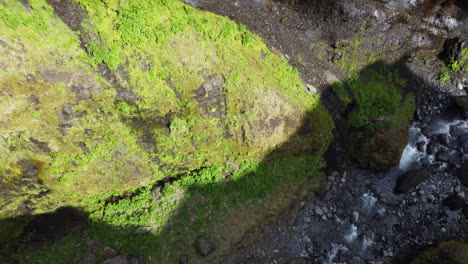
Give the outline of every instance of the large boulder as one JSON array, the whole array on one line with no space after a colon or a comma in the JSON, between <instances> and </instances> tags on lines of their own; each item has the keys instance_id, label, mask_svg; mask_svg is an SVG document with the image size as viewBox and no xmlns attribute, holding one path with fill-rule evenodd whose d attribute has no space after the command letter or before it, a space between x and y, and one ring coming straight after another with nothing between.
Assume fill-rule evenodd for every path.
<instances>
[{"instance_id":1,"label":"large boulder","mask_svg":"<svg viewBox=\"0 0 468 264\"><path fill-rule=\"evenodd\" d=\"M352 108L347 117L351 132L349 135L349 147L352 154L360 161L362 165L380 169L390 168L398 164L401 158L401 154L409 139L409 124L413 117L415 109L415 102L414 97L411 93L405 98L402 93L406 86L407 81L402 77L400 77L397 71L390 71L383 65L377 64L371 69L366 69L358 75L354 75L350 80L348 84L355 97L355 101Z\"/></svg>"},{"instance_id":2,"label":"large boulder","mask_svg":"<svg viewBox=\"0 0 468 264\"><path fill-rule=\"evenodd\" d=\"M284 156L304 153L322 155L331 139L332 121L316 95L308 95L297 71L288 65L285 59L273 54L259 39L245 28L225 18L197 10L178 1L114 2L110 7L107 2L79 0L62 5L60 1L35 1L32 6L18 1L8 1L0 6L0 118L0 218L27 215L50 211L62 205L75 205L85 198L108 192L134 189L150 183L216 164L258 160L280 146ZM65 9L75 10L68 14Z\"/></svg>"}]
</instances>

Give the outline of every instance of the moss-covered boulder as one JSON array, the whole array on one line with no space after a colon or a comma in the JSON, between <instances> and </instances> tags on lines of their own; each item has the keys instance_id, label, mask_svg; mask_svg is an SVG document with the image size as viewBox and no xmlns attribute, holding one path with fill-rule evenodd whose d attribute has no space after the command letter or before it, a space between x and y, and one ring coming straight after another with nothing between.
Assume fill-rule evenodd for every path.
<instances>
[{"instance_id":1,"label":"moss-covered boulder","mask_svg":"<svg viewBox=\"0 0 468 264\"><path fill-rule=\"evenodd\" d=\"M353 92L355 99L347 116L349 125L352 131L349 136L349 148L352 154L365 165L374 168L389 168L398 164L403 150L409 139L409 124L413 117L415 109L415 102L414 95L409 94L404 97L402 93L405 89L407 84L405 79L401 78L397 70L393 71L389 69L382 64L378 63L372 67L365 69L358 75L352 76L348 83L349 88Z\"/></svg>"},{"instance_id":2,"label":"moss-covered boulder","mask_svg":"<svg viewBox=\"0 0 468 264\"><path fill-rule=\"evenodd\" d=\"M307 95L297 71L288 65L285 59L271 53L259 37L226 18L198 10L174 0L103 1L85 0L48 2L62 4L52 6L41 0L19 1L7 0L0 3L0 108L0 217L41 213L68 204L77 204L81 199L110 191L133 189L153 182L217 164L258 160L280 146L283 151L279 155L307 154L322 155L331 139L332 121L316 95ZM74 12L64 13L64 2Z\"/></svg>"},{"instance_id":3,"label":"moss-covered boulder","mask_svg":"<svg viewBox=\"0 0 468 264\"><path fill-rule=\"evenodd\" d=\"M432 248L427 249L415 257L411 262L411 264L468 264L468 244L463 242L455 241L445 241L447 242L442 242L439 246Z\"/></svg>"}]
</instances>

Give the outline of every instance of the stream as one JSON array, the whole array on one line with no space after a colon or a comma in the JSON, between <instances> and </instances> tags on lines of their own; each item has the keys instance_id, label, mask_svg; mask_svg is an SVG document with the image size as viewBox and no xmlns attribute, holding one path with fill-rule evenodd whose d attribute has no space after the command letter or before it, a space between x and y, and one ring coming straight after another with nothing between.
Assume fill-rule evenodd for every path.
<instances>
[{"instance_id":1,"label":"stream","mask_svg":"<svg viewBox=\"0 0 468 264\"><path fill-rule=\"evenodd\" d=\"M464 217L460 210L452 211L443 204L444 199L454 194L467 201L468 188L462 185L457 176L462 161L468 159L468 120L449 118L437 119L426 122L414 121L410 128L410 139L402 154L400 165L386 172L378 172L357 168L350 169L339 172L335 171L329 174L328 191L324 198L303 202L299 213L292 225L282 221L265 231L255 249L243 250L235 263L283 263L287 260L302 257L313 263L337 264L342 263L405 263L419 250L434 245L439 241L462 238L468 236L468 226L463 223ZM394 190L399 176L409 170L424 168L429 176L425 181L403 194L395 195Z\"/></svg>"}]
</instances>

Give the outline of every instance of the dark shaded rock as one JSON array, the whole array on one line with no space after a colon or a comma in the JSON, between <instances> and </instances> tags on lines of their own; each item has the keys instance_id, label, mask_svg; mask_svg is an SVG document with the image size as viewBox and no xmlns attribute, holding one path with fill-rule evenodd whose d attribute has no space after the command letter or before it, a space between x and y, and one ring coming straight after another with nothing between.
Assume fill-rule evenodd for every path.
<instances>
[{"instance_id":1,"label":"dark shaded rock","mask_svg":"<svg viewBox=\"0 0 468 264\"><path fill-rule=\"evenodd\" d=\"M117 255L116 251L114 249L110 247L106 246L103 251L104 251L104 255L105 259L110 259L116 257Z\"/></svg>"},{"instance_id":2,"label":"dark shaded rock","mask_svg":"<svg viewBox=\"0 0 468 264\"><path fill-rule=\"evenodd\" d=\"M466 207L467 205L465 201L463 199L456 195L451 195L444 200L443 203L445 206L449 207L450 210L454 211L462 209Z\"/></svg>"},{"instance_id":3,"label":"dark shaded rock","mask_svg":"<svg viewBox=\"0 0 468 264\"><path fill-rule=\"evenodd\" d=\"M428 175L426 170L422 169L413 169L415 170L410 170L406 172L398 178L397 184L394 191L395 194L399 194L407 192L410 189L416 186L422 182L427 179Z\"/></svg>"},{"instance_id":4,"label":"dark shaded rock","mask_svg":"<svg viewBox=\"0 0 468 264\"><path fill-rule=\"evenodd\" d=\"M445 151L442 151L438 153L437 154L437 159L441 161L447 162L454 159L453 158L457 155L457 152L454 150L449 150Z\"/></svg>"},{"instance_id":5,"label":"dark shaded rock","mask_svg":"<svg viewBox=\"0 0 468 264\"><path fill-rule=\"evenodd\" d=\"M427 146L426 150L427 154L431 155L436 153L437 151L437 144L433 142L430 142Z\"/></svg>"},{"instance_id":6,"label":"dark shaded rock","mask_svg":"<svg viewBox=\"0 0 468 264\"><path fill-rule=\"evenodd\" d=\"M464 110L465 112L468 111L468 96L466 95L462 96L457 96L455 97L455 101L457 105L458 106Z\"/></svg>"},{"instance_id":7,"label":"dark shaded rock","mask_svg":"<svg viewBox=\"0 0 468 264\"><path fill-rule=\"evenodd\" d=\"M449 62L452 61L458 61L461 59L462 55L462 51L463 49L466 45L465 41L457 37L458 38L454 38L446 40L443 46L443 49L441 55L440 53L441 58Z\"/></svg>"},{"instance_id":8,"label":"dark shaded rock","mask_svg":"<svg viewBox=\"0 0 468 264\"><path fill-rule=\"evenodd\" d=\"M425 151L424 150L425 142L423 141L419 142L416 144L416 146L417 150L421 152Z\"/></svg>"},{"instance_id":9,"label":"dark shaded rock","mask_svg":"<svg viewBox=\"0 0 468 264\"><path fill-rule=\"evenodd\" d=\"M307 264L307 260L304 258L301 257L299 258L292 259L286 262L286 264Z\"/></svg>"},{"instance_id":10,"label":"dark shaded rock","mask_svg":"<svg viewBox=\"0 0 468 264\"><path fill-rule=\"evenodd\" d=\"M463 211L462 211L466 219L468 220L468 207L467 205L464 209L463 207Z\"/></svg>"},{"instance_id":11,"label":"dark shaded rock","mask_svg":"<svg viewBox=\"0 0 468 264\"><path fill-rule=\"evenodd\" d=\"M440 143L444 144L444 145L448 146L450 141L449 136L446 134L442 134L437 137Z\"/></svg>"},{"instance_id":12,"label":"dark shaded rock","mask_svg":"<svg viewBox=\"0 0 468 264\"><path fill-rule=\"evenodd\" d=\"M202 238L196 241L196 248L198 253L202 256L207 256L215 250L215 246L213 244L209 239L205 238Z\"/></svg>"},{"instance_id":13,"label":"dark shaded rock","mask_svg":"<svg viewBox=\"0 0 468 264\"><path fill-rule=\"evenodd\" d=\"M468 161L466 161L462 166L460 169L459 174L460 181L463 182L461 183L467 187L468 187Z\"/></svg>"},{"instance_id":14,"label":"dark shaded rock","mask_svg":"<svg viewBox=\"0 0 468 264\"><path fill-rule=\"evenodd\" d=\"M107 260L102 263L104 264L130 264L130 263L126 257L124 256L118 256Z\"/></svg>"},{"instance_id":15,"label":"dark shaded rock","mask_svg":"<svg viewBox=\"0 0 468 264\"><path fill-rule=\"evenodd\" d=\"M179 259L179 264L189 264L189 262L187 256L181 256L180 261Z\"/></svg>"},{"instance_id":16,"label":"dark shaded rock","mask_svg":"<svg viewBox=\"0 0 468 264\"><path fill-rule=\"evenodd\" d=\"M430 138L432 134L431 129L428 127L423 127L422 129L421 127L421 132L426 138Z\"/></svg>"}]
</instances>

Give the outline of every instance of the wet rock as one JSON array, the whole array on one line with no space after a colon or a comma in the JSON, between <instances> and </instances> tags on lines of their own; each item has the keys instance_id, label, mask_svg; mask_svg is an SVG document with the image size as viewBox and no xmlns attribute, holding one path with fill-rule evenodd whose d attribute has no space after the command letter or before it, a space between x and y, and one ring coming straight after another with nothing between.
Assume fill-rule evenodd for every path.
<instances>
[{"instance_id":1,"label":"wet rock","mask_svg":"<svg viewBox=\"0 0 468 264\"><path fill-rule=\"evenodd\" d=\"M446 134L442 134L437 137L439 141L440 142L445 145L448 146L449 144L449 136Z\"/></svg>"},{"instance_id":2,"label":"wet rock","mask_svg":"<svg viewBox=\"0 0 468 264\"><path fill-rule=\"evenodd\" d=\"M307 264L307 260L304 258L301 257L299 258L292 259L286 262L286 264Z\"/></svg>"},{"instance_id":3,"label":"wet rock","mask_svg":"<svg viewBox=\"0 0 468 264\"><path fill-rule=\"evenodd\" d=\"M430 128L426 126L426 127L421 128L421 132L426 138L430 138L432 134L432 132Z\"/></svg>"},{"instance_id":4,"label":"wet rock","mask_svg":"<svg viewBox=\"0 0 468 264\"><path fill-rule=\"evenodd\" d=\"M419 152L423 152L424 151L424 147L426 143L423 141L419 142L416 144L416 147Z\"/></svg>"},{"instance_id":5,"label":"wet rock","mask_svg":"<svg viewBox=\"0 0 468 264\"><path fill-rule=\"evenodd\" d=\"M427 146L426 150L427 154L431 155L436 153L437 149L437 144L431 141Z\"/></svg>"},{"instance_id":6,"label":"wet rock","mask_svg":"<svg viewBox=\"0 0 468 264\"><path fill-rule=\"evenodd\" d=\"M460 180L464 186L468 187L468 161L466 161L462 166L459 171L459 176Z\"/></svg>"},{"instance_id":7,"label":"wet rock","mask_svg":"<svg viewBox=\"0 0 468 264\"><path fill-rule=\"evenodd\" d=\"M102 263L105 264L130 264L128 260L125 256L119 256L109 259L108 259Z\"/></svg>"},{"instance_id":8,"label":"wet rock","mask_svg":"<svg viewBox=\"0 0 468 264\"><path fill-rule=\"evenodd\" d=\"M117 255L116 251L112 248L107 246L102 250L104 251L104 255L105 259L110 259L116 257Z\"/></svg>"},{"instance_id":9,"label":"wet rock","mask_svg":"<svg viewBox=\"0 0 468 264\"><path fill-rule=\"evenodd\" d=\"M398 178L397 184L394 191L395 194L401 194L406 192L410 189L416 186L422 182L427 179L428 175L426 170L422 169L417 169L413 170L410 170L406 172Z\"/></svg>"},{"instance_id":10,"label":"wet rock","mask_svg":"<svg viewBox=\"0 0 468 264\"><path fill-rule=\"evenodd\" d=\"M443 201L443 204L448 207L449 207L450 210L454 211L462 209L466 207L467 205L465 201L458 196L456 195L451 195Z\"/></svg>"},{"instance_id":11,"label":"wet rock","mask_svg":"<svg viewBox=\"0 0 468 264\"><path fill-rule=\"evenodd\" d=\"M205 238L200 238L202 239L197 240L196 245L197 252L202 256L207 256L215 250L215 246L213 244L209 239Z\"/></svg>"}]
</instances>

